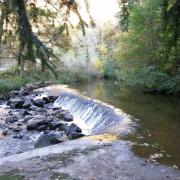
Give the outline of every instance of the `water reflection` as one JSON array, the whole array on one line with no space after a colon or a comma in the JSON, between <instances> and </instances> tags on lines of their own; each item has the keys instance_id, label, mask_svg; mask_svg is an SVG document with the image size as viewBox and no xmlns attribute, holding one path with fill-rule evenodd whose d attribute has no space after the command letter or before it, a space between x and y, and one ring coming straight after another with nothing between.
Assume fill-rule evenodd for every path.
<instances>
[{"instance_id":1,"label":"water reflection","mask_svg":"<svg viewBox=\"0 0 180 180\"><path fill-rule=\"evenodd\" d=\"M124 88L116 85L115 83L108 81L100 81L96 82L92 82L87 84L74 84L70 87L77 89L82 93L92 98L98 99L102 101L106 102L116 107L121 109L125 112L131 115L136 119L139 119L138 123L139 125L137 129L136 134L126 137L129 141L130 140L137 142L137 145L133 146L133 150L137 155L148 158L155 153L161 153L163 157L159 158L159 162L166 164L172 165L176 165L180 167L180 118L180 99L172 97L160 96L161 95L144 94L137 90Z\"/></svg>"}]
</instances>

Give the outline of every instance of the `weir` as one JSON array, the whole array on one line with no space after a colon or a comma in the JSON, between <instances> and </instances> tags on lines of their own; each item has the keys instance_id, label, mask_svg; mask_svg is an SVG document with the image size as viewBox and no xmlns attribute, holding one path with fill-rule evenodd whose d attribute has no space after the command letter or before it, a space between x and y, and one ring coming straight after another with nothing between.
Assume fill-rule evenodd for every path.
<instances>
[{"instance_id":1,"label":"weir","mask_svg":"<svg viewBox=\"0 0 180 180\"><path fill-rule=\"evenodd\" d=\"M120 125L130 122L130 117L119 109L114 108L114 107L107 104L81 95L77 93L69 92L62 92L59 97L55 102L54 106L60 106L64 109L68 110L73 115L74 119L74 123L75 123L82 129L84 134L88 135L89 134L96 134L101 132L108 128L113 126L116 124Z\"/></svg>"}]
</instances>

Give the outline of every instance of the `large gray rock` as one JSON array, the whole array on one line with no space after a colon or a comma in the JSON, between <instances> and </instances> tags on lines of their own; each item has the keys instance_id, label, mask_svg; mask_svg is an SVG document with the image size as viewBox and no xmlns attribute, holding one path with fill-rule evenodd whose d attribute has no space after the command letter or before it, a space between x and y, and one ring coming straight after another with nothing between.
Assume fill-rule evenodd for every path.
<instances>
[{"instance_id":1,"label":"large gray rock","mask_svg":"<svg viewBox=\"0 0 180 180\"><path fill-rule=\"evenodd\" d=\"M63 121L69 122L73 121L73 117L70 113L66 113L63 119L65 120Z\"/></svg>"},{"instance_id":2,"label":"large gray rock","mask_svg":"<svg viewBox=\"0 0 180 180\"><path fill-rule=\"evenodd\" d=\"M38 127L43 126L44 130L45 128L44 127L49 125L49 121L42 119L35 119L37 118L30 120L29 124L27 126L27 130L30 130L28 131L32 130L36 130L40 131L38 128Z\"/></svg>"},{"instance_id":3,"label":"large gray rock","mask_svg":"<svg viewBox=\"0 0 180 180\"><path fill-rule=\"evenodd\" d=\"M31 100L28 99L27 101L26 99L23 105L24 110L25 109L29 109L32 105L32 104Z\"/></svg>"},{"instance_id":4,"label":"large gray rock","mask_svg":"<svg viewBox=\"0 0 180 180\"><path fill-rule=\"evenodd\" d=\"M68 113L70 113L66 110L58 109L60 110L56 110L51 114L56 116L60 119L63 119L66 114Z\"/></svg>"},{"instance_id":5,"label":"large gray rock","mask_svg":"<svg viewBox=\"0 0 180 180\"><path fill-rule=\"evenodd\" d=\"M66 134L67 133L73 132L72 131L81 133L82 132L81 128L80 128L75 124L73 123L69 126L68 127L66 130Z\"/></svg>"},{"instance_id":6,"label":"large gray rock","mask_svg":"<svg viewBox=\"0 0 180 180\"><path fill-rule=\"evenodd\" d=\"M79 138L84 136L84 133L83 135L81 130L76 124L72 123L71 125L67 127L65 132L68 137L70 140Z\"/></svg>"},{"instance_id":7,"label":"large gray rock","mask_svg":"<svg viewBox=\"0 0 180 180\"><path fill-rule=\"evenodd\" d=\"M64 131L66 127L66 124L63 123L59 121L53 121L49 123L49 129L52 130L56 130L57 129L61 131Z\"/></svg>"},{"instance_id":8,"label":"large gray rock","mask_svg":"<svg viewBox=\"0 0 180 180\"><path fill-rule=\"evenodd\" d=\"M39 148L48 146L60 143L62 142L57 138L56 137L55 135L51 134L43 134L41 135L40 136L36 142L34 146L35 148Z\"/></svg>"},{"instance_id":9,"label":"large gray rock","mask_svg":"<svg viewBox=\"0 0 180 180\"><path fill-rule=\"evenodd\" d=\"M42 99L37 99L33 100L33 104L36 106L41 107L45 106L43 105L46 104L46 101Z\"/></svg>"}]
</instances>

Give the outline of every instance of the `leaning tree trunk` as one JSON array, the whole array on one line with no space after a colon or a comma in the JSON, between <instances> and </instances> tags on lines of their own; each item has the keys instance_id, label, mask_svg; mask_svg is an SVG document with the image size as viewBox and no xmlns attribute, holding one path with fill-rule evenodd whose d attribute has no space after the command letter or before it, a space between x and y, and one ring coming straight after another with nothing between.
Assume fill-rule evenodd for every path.
<instances>
[{"instance_id":1,"label":"leaning tree trunk","mask_svg":"<svg viewBox=\"0 0 180 180\"><path fill-rule=\"evenodd\" d=\"M49 68L57 77L55 70L54 71L55 66L49 59L50 56L56 57L55 56L50 49L45 46L38 38L34 33L33 34L32 28L27 15L26 8L25 0L15 0L15 3L17 7L17 11L19 22L20 43L18 61L18 66L21 66L21 71L24 71L25 60L27 59L28 60L35 63L36 61L35 59L36 57L40 59L41 61L43 71L45 67Z\"/></svg>"},{"instance_id":2,"label":"leaning tree trunk","mask_svg":"<svg viewBox=\"0 0 180 180\"><path fill-rule=\"evenodd\" d=\"M35 62L35 57L33 51L33 47L32 32L32 28L27 16L25 4L24 0L16 0L16 4L18 8L17 11L19 18L19 29L20 37L19 35L20 41L19 53L18 58L18 66L20 66L21 71L20 73L22 77L24 73L25 62L25 58L33 62Z\"/></svg>"}]
</instances>

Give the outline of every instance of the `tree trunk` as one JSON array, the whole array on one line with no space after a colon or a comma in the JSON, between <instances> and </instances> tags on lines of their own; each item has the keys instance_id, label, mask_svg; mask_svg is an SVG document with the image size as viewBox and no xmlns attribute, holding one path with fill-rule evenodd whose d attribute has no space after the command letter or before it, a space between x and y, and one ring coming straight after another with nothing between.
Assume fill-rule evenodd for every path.
<instances>
[{"instance_id":1,"label":"tree trunk","mask_svg":"<svg viewBox=\"0 0 180 180\"><path fill-rule=\"evenodd\" d=\"M33 32L32 29L31 25L28 18L26 10L26 1L24 0L15 0L16 5L17 7L17 11L19 23L20 44L19 51L18 66L20 66L22 71L23 69L24 71L25 60L29 60L29 61L34 63L35 65L36 61L35 56L41 60L42 69L44 70L46 65L54 74L56 77L57 75L54 69L54 65L49 59L50 54L51 56L55 57L51 50L44 45Z\"/></svg>"},{"instance_id":2,"label":"tree trunk","mask_svg":"<svg viewBox=\"0 0 180 180\"><path fill-rule=\"evenodd\" d=\"M23 69L24 69L25 59L26 57L29 61L30 60L35 62L35 59L33 53L33 49L32 28L27 15L26 10L25 1L23 0L16 0L16 4L18 8L17 11L19 18L19 22L20 40L19 55L18 62L18 66L24 66L20 68ZM22 51L26 51L27 48L26 56L25 54L26 53Z\"/></svg>"},{"instance_id":3,"label":"tree trunk","mask_svg":"<svg viewBox=\"0 0 180 180\"><path fill-rule=\"evenodd\" d=\"M3 32L4 20L6 16L5 5L2 5L1 10L0 24L0 52L1 50L2 40Z\"/></svg>"}]
</instances>

